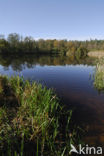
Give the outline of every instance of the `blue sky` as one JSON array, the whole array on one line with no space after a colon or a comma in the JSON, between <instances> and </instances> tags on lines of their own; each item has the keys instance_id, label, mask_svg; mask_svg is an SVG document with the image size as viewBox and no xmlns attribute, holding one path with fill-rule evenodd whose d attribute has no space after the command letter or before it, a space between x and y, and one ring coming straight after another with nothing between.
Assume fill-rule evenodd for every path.
<instances>
[{"instance_id":1,"label":"blue sky","mask_svg":"<svg viewBox=\"0 0 104 156\"><path fill-rule=\"evenodd\" d=\"M100 39L104 39L104 0L0 0L0 34L5 34L6 37L8 35L7 34L16 32L24 36L32 36L36 39L41 38L47 39L48 38L65 39L74 40L74 39L78 40L95 39L95 38Z\"/></svg>"}]
</instances>

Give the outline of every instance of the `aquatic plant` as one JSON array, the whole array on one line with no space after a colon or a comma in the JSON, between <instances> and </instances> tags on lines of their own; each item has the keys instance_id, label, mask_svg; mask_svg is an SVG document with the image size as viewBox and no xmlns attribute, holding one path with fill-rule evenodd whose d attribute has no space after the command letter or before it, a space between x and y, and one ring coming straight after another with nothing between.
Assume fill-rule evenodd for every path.
<instances>
[{"instance_id":1,"label":"aquatic plant","mask_svg":"<svg viewBox=\"0 0 104 156\"><path fill-rule=\"evenodd\" d=\"M95 88L96 88L100 91L104 91L104 58L103 58L99 59L99 60L96 66L96 70L94 76L94 84Z\"/></svg>"},{"instance_id":2,"label":"aquatic plant","mask_svg":"<svg viewBox=\"0 0 104 156\"><path fill-rule=\"evenodd\" d=\"M40 156L38 155L44 156L42 155L48 156L48 155L52 156L54 155L58 156L60 155L64 156L69 155L70 145L72 143L76 143L80 140L78 139L79 135L74 127L71 122L72 111L70 110L67 111L59 102L59 100L52 90L42 86L42 85L35 82L31 83L28 81L24 81L24 79L18 76L9 78L5 76L0 76L0 151L1 155L8 155L19 156L28 155L32 156L33 155Z\"/></svg>"}]
</instances>

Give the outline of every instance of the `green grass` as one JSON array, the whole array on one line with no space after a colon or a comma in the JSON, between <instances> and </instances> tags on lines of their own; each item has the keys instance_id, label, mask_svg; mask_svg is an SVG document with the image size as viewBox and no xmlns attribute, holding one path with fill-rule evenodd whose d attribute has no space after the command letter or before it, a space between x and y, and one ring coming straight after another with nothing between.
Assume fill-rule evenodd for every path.
<instances>
[{"instance_id":1,"label":"green grass","mask_svg":"<svg viewBox=\"0 0 104 156\"><path fill-rule=\"evenodd\" d=\"M67 111L59 102L59 100L52 90L42 86L42 85L35 82L34 81L31 85L29 81L25 81L18 76L9 78L5 76L0 76L0 155L2 156L6 155L11 156L23 156L27 155L34 156L40 156L38 155L45 156L64 156L69 155L70 145L71 143L76 144L79 140L79 135L74 127L71 122L72 110Z\"/></svg>"},{"instance_id":2,"label":"green grass","mask_svg":"<svg viewBox=\"0 0 104 156\"><path fill-rule=\"evenodd\" d=\"M103 72L99 72L97 71L95 75L94 85L99 91L104 90L104 73Z\"/></svg>"},{"instance_id":3,"label":"green grass","mask_svg":"<svg viewBox=\"0 0 104 156\"><path fill-rule=\"evenodd\" d=\"M96 88L100 91L104 91L104 58L101 58L98 62L96 68L96 70L94 76L94 84L95 88Z\"/></svg>"}]
</instances>

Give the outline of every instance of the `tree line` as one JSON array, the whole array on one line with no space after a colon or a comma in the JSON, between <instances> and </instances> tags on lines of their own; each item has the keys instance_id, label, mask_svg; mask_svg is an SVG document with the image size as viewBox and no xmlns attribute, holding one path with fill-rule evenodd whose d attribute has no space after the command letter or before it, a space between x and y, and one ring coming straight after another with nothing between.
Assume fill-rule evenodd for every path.
<instances>
[{"instance_id":1,"label":"tree line","mask_svg":"<svg viewBox=\"0 0 104 156\"><path fill-rule=\"evenodd\" d=\"M86 56L88 51L95 50L104 50L104 40L96 40L76 41L78 40L73 41L69 41L65 39L64 40L48 39L46 40L42 39L36 40L31 37L32 36L28 37L28 36L23 38L23 37L16 33L12 33L11 35L10 33L6 39L3 35L0 35L0 53L6 54L7 53L18 53L23 54L28 53L33 54L31 53L38 54L59 54L63 56L67 55L68 56L84 57Z\"/></svg>"}]
</instances>

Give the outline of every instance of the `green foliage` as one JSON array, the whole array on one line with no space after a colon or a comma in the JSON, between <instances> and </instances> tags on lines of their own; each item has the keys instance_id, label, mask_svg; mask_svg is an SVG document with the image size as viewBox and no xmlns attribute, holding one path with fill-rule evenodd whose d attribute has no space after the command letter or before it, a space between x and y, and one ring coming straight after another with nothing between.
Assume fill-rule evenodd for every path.
<instances>
[{"instance_id":1,"label":"green foliage","mask_svg":"<svg viewBox=\"0 0 104 156\"><path fill-rule=\"evenodd\" d=\"M86 56L87 51L96 50L104 50L104 40L99 40L81 41L76 41L58 40L55 39L53 40L50 39L46 40L43 39L35 40L30 36L30 37L27 36L24 38L18 34L15 33L7 35L9 36L7 38L6 40L1 34L0 41L0 53L6 53L8 52L14 54L12 53L17 53L22 54L20 53L27 54L25 53L44 54L61 54L61 56L65 56L67 54L72 56L72 53L75 57L75 53L77 53L76 55L78 58L84 56Z\"/></svg>"},{"instance_id":2,"label":"green foliage","mask_svg":"<svg viewBox=\"0 0 104 156\"><path fill-rule=\"evenodd\" d=\"M0 53L7 53L8 52L10 47L9 48L9 43L5 40L4 39L0 39Z\"/></svg>"},{"instance_id":3,"label":"green foliage","mask_svg":"<svg viewBox=\"0 0 104 156\"><path fill-rule=\"evenodd\" d=\"M75 54L75 56L77 59L81 59L86 57L87 56L88 50L86 48L82 47L80 48L78 48Z\"/></svg>"},{"instance_id":4,"label":"green foliage","mask_svg":"<svg viewBox=\"0 0 104 156\"><path fill-rule=\"evenodd\" d=\"M0 101L2 101L2 105L0 102L0 151L1 155L37 155L48 155L52 156L54 155L58 156L61 155L65 156L69 154L70 147L70 143L72 142L76 143L78 135L76 130L71 123L72 110L66 111L59 103L58 99L51 89L48 89L40 84L33 82L31 85L29 81L25 81L18 76L9 78L1 76L0 80L2 91L0 95ZM5 86L6 83L6 88Z\"/></svg>"},{"instance_id":5,"label":"green foliage","mask_svg":"<svg viewBox=\"0 0 104 156\"><path fill-rule=\"evenodd\" d=\"M15 34L9 34L7 39L9 43L10 43L14 46L16 46L16 45L19 41L20 40L20 36L18 34L14 33Z\"/></svg>"},{"instance_id":6,"label":"green foliage","mask_svg":"<svg viewBox=\"0 0 104 156\"><path fill-rule=\"evenodd\" d=\"M104 73L102 72L96 72L95 76L94 85L99 91L100 91L104 90Z\"/></svg>"},{"instance_id":7,"label":"green foliage","mask_svg":"<svg viewBox=\"0 0 104 156\"><path fill-rule=\"evenodd\" d=\"M104 93L104 58L99 59L99 62L97 63L96 70L94 76L94 83L95 89L96 87L99 91L103 91Z\"/></svg>"}]
</instances>

